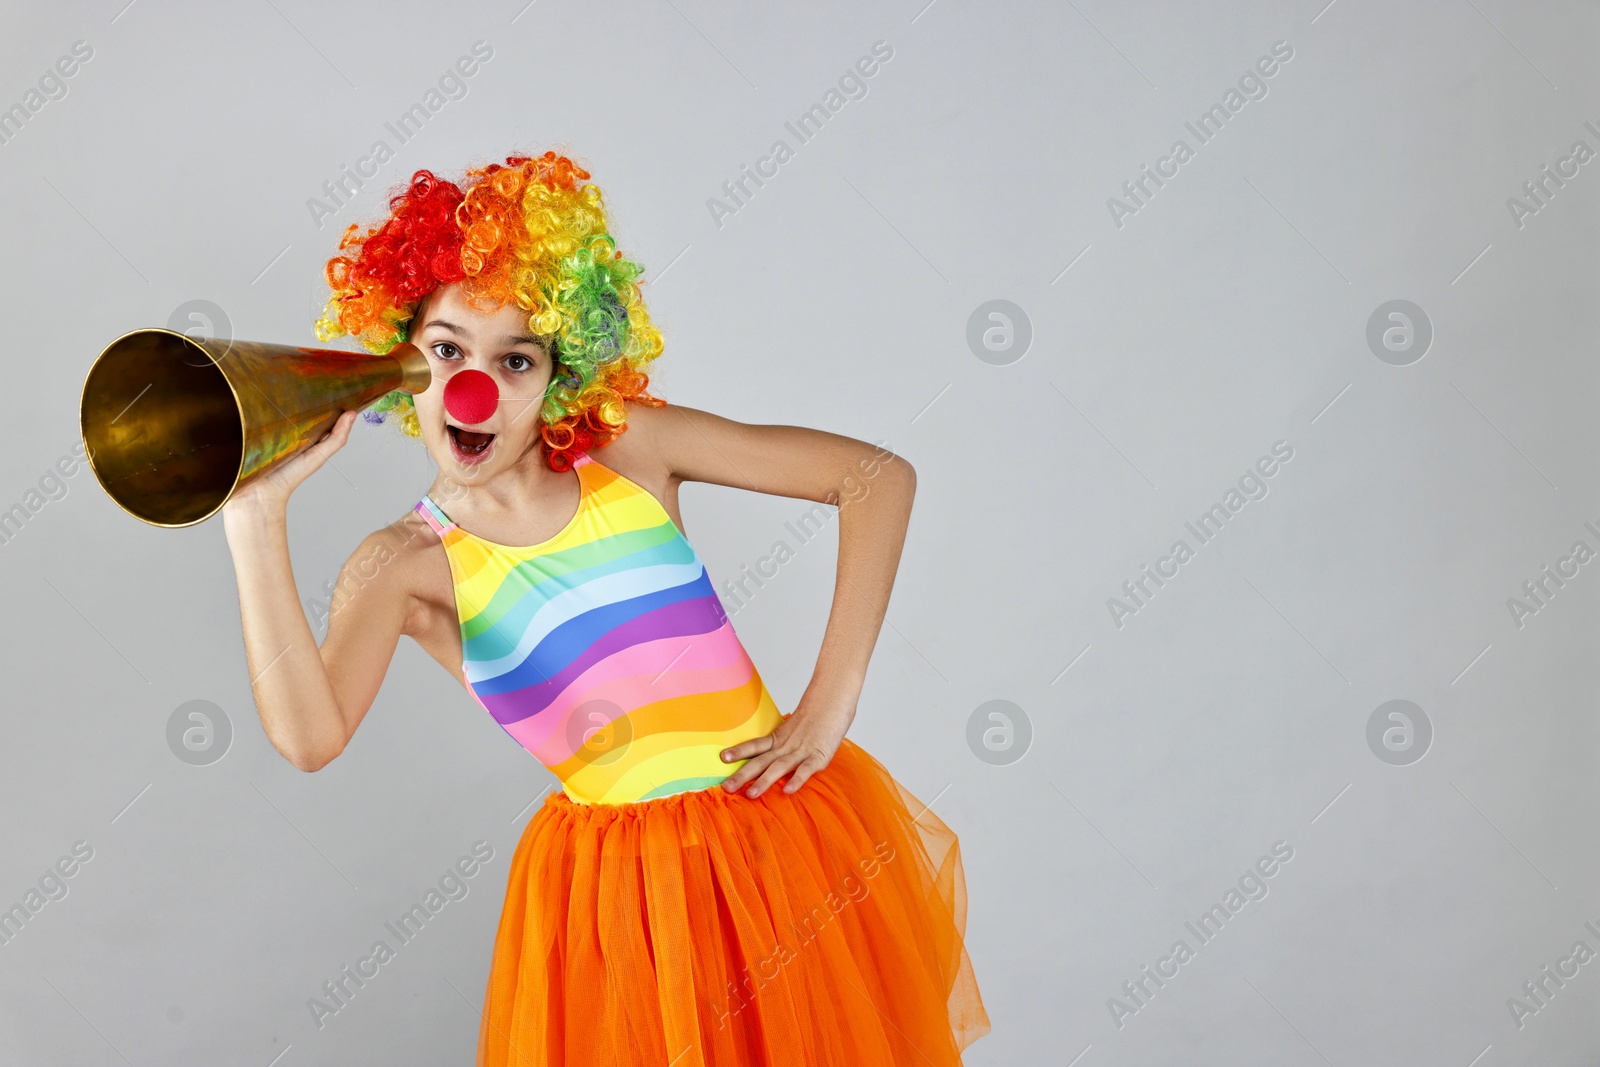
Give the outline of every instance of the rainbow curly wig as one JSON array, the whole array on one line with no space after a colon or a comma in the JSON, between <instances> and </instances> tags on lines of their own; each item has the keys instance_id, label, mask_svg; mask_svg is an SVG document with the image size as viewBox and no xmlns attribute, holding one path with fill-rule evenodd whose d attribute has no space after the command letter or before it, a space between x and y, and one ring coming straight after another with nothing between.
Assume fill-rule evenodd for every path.
<instances>
[{"instance_id":1,"label":"rainbow curly wig","mask_svg":"<svg viewBox=\"0 0 1600 1067\"><path fill-rule=\"evenodd\" d=\"M625 399L662 407L666 402L649 394L645 367L661 353L664 344L640 296L637 280L644 268L622 256L609 232L600 188L587 182L590 174L567 157L548 150L542 157L509 156L504 163L468 169L459 185L421 169L389 201L389 218L363 232L360 224L349 225L324 273L333 294L315 328L323 342L349 333L368 351L381 355L407 339L423 299L440 286L462 281L468 304L489 313L511 302L527 311L530 331L548 340L556 367L541 412L541 448L553 470L568 470L577 455L626 431ZM411 396L399 391L386 395L363 414L370 423L394 418L403 434L422 436Z\"/></svg>"}]
</instances>

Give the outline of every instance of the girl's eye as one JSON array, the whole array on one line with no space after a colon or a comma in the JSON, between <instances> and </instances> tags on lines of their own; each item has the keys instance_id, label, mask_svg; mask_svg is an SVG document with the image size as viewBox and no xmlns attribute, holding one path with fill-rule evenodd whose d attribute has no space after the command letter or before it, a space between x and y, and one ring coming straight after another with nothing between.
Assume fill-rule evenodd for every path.
<instances>
[{"instance_id":1,"label":"girl's eye","mask_svg":"<svg viewBox=\"0 0 1600 1067\"><path fill-rule=\"evenodd\" d=\"M533 365L531 360L526 356L519 354L513 354L508 356L506 361L508 369L514 372L524 371L530 369ZM514 361L519 362L521 365L513 365Z\"/></svg>"},{"instance_id":2,"label":"girl's eye","mask_svg":"<svg viewBox=\"0 0 1600 1067\"><path fill-rule=\"evenodd\" d=\"M444 359L450 359L457 351L456 346L449 342L438 342L433 346L435 354ZM444 351L448 348L448 352Z\"/></svg>"}]
</instances>

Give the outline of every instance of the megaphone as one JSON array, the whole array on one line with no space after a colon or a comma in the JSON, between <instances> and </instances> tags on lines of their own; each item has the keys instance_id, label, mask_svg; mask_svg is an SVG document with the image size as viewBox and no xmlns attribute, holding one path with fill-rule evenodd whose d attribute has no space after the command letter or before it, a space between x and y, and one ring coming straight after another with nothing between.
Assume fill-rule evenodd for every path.
<instances>
[{"instance_id":1,"label":"megaphone","mask_svg":"<svg viewBox=\"0 0 1600 1067\"><path fill-rule=\"evenodd\" d=\"M239 488L320 439L344 411L361 410L392 391L419 394L432 383L431 369L422 350L404 341L385 355L190 336L170 329L153 328L131 331L111 343L97 358L85 380L81 404L81 428L91 469L106 492L130 515L157 526L172 528L191 526L215 514Z\"/></svg>"}]
</instances>

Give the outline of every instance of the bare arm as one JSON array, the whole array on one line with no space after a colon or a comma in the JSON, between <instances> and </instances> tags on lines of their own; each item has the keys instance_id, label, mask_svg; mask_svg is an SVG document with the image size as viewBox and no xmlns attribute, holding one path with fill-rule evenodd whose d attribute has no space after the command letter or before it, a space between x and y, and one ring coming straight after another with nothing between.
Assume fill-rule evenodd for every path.
<instances>
[{"instance_id":1,"label":"bare arm","mask_svg":"<svg viewBox=\"0 0 1600 1067\"><path fill-rule=\"evenodd\" d=\"M324 440L241 490L223 507L224 525L237 576L245 648L254 698L264 729L275 748L296 767L307 772L319 769L341 753L377 694L405 623L409 600L398 568L382 566L396 556L388 531L373 534L354 553L341 572L330 615L328 636L320 650L298 598L289 555L286 515L288 495L347 440L355 413L347 413Z\"/></svg>"},{"instance_id":2,"label":"bare arm","mask_svg":"<svg viewBox=\"0 0 1600 1067\"><path fill-rule=\"evenodd\" d=\"M786 791L792 792L830 760L852 719L892 590L912 508L916 480L913 466L894 453L852 438L805 427L743 424L691 408L670 405L663 408L629 408L630 427L623 439L643 429L632 444L635 455L650 454L671 480L708 482L839 506L839 542L836 586L816 668L794 715L770 737L754 739L724 751L726 760L749 759L723 784L730 792L755 779L750 795L755 796L792 771Z\"/></svg>"}]
</instances>

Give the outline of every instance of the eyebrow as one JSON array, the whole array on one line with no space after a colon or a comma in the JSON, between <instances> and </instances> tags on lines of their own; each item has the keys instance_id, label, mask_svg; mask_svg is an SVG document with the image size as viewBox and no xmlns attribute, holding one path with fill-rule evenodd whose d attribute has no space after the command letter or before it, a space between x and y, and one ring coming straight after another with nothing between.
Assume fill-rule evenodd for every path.
<instances>
[{"instance_id":1,"label":"eyebrow","mask_svg":"<svg viewBox=\"0 0 1600 1067\"><path fill-rule=\"evenodd\" d=\"M529 335L507 335L502 338L502 343L510 345L529 344L542 348L543 344L539 338ZM432 319L422 328L441 327L458 336L465 337L468 333L463 327L441 319Z\"/></svg>"}]
</instances>

